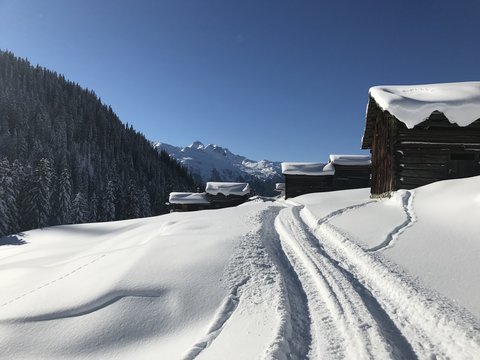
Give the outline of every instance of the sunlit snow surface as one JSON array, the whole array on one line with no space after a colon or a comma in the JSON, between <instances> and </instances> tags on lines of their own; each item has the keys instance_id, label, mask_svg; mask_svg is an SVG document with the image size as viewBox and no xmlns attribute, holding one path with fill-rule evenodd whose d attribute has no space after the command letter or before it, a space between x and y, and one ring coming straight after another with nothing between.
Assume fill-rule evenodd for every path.
<instances>
[{"instance_id":1,"label":"sunlit snow surface","mask_svg":"<svg viewBox=\"0 0 480 360\"><path fill-rule=\"evenodd\" d=\"M480 289L478 285L480 249L478 217L480 210L480 177L431 184L413 191L397 191L391 199L371 200L367 189L309 194L286 201L255 200L235 208L171 214L152 218L106 223L63 226L31 231L0 241L0 358L11 359L197 359L412 358L476 358L480 352Z\"/></svg>"},{"instance_id":2,"label":"sunlit snow surface","mask_svg":"<svg viewBox=\"0 0 480 360\"><path fill-rule=\"evenodd\" d=\"M476 120L480 118L480 82L461 82L459 83L449 83L418 85L404 86L377 86L370 88L369 94L384 111L388 111L399 120L406 124L407 128L412 128L425 120L435 111L443 112L451 123L455 123L461 126L467 126Z\"/></svg>"}]
</instances>

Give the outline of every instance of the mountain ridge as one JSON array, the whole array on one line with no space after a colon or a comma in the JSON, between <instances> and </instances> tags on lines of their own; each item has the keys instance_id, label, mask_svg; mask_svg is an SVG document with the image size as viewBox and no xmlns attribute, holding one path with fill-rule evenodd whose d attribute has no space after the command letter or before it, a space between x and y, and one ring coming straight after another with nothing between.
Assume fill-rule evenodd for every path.
<instances>
[{"instance_id":1,"label":"mountain ridge","mask_svg":"<svg viewBox=\"0 0 480 360\"><path fill-rule=\"evenodd\" d=\"M190 171L195 179L202 182L215 181L246 181L251 182L252 187L260 194L265 195L273 195L274 183L284 181L281 172L281 162L265 160L252 160L244 156L232 153L228 148L213 144L205 144L197 140L184 147L176 146L161 142L154 143L154 147L159 151L164 151Z\"/></svg>"}]
</instances>

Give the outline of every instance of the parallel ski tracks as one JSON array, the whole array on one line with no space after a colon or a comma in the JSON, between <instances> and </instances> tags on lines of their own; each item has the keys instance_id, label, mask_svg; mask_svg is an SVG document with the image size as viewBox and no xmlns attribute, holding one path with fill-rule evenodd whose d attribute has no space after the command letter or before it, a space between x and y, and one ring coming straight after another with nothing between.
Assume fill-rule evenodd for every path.
<instances>
[{"instance_id":1,"label":"parallel ski tracks","mask_svg":"<svg viewBox=\"0 0 480 360\"><path fill-rule=\"evenodd\" d=\"M345 358L366 359L376 358L383 359L391 357L410 359L415 357L411 347L384 313L365 288L359 283L354 280L352 275L326 253L317 240L300 218L299 213L299 207L289 207L281 211L275 222L275 226L280 236L282 246L293 267L297 273L307 295L311 321L312 342L310 358L324 357L331 359L341 359Z\"/></svg>"},{"instance_id":2,"label":"parallel ski tracks","mask_svg":"<svg viewBox=\"0 0 480 360\"><path fill-rule=\"evenodd\" d=\"M451 358L474 359L480 352L480 336L478 332L478 324L465 313L431 291L420 287L392 264L385 263L374 253L365 250L349 240L341 230L329 223L330 219L344 212L340 211L317 222L301 205L287 207L281 210L275 221L275 228L279 235L282 248L306 293L309 312L312 341L309 357L335 359L345 358L366 359L382 359ZM410 196L405 202L405 206L412 204ZM413 222L410 217L402 230Z\"/></svg>"}]
</instances>

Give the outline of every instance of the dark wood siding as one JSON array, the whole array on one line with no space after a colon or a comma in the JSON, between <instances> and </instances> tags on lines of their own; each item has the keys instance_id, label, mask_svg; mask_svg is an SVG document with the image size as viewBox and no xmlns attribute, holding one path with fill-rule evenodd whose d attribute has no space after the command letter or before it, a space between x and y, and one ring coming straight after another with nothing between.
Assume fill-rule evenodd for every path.
<instances>
[{"instance_id":1,"label":"dark wood siding","mask_svg":"<svg viewBox=\"0 0 480 360\"><path fill-rule=\"evenodd\" d=\"M389 113L378 111L373 130L371 155L372 157L372 169L371 192L375 195L379 195L391 192L394 188L394 183L393 179L395 175L394 162L394 153L397 136L397 121Z\"/></svg>"},{"instance_id":2,"label":"dark wood siding","mask_svg":"<svg viewBox=\"0 0 480 360\"><path fill-rule=\"evenodd\" d=\"M333 190L333 175L314 176L302 175L285 175L285 199L301 195L310 193L330 191Z\"/></svg>"},{"instance_id":3,"label":"dark wood siding","mask_svg":"<svg viewBox=\"0 0 480 360\"><path fill-rule=\"evenodd\" d=\"M443 113L435 112L425 121L411 129L387 112L383 111L370 99L367 115L367 124L361 148L370 148L372 157L372 178L371 191L373 195L387 194L393 190L404 189L411 189L441 180L480 175L480 119L468 126L463 127L450 123Z\"/></svg>"},{"instance_id":4,"label":"dark wood siding","mask_svg":"<svg viewBox=\"0 0 480 360\"><path fill-rule=\"evenodd\" d=\"M371 166L354 166L338 165L334 165L335 169L334 182L333 186L335 190L342 190L360 188L370 187Z\"/></svg>"},{"instance_id":5,"label":"dark wood siding","mask_svg":"<svg viewBox=\"0 0 480 360\"><path fill-rule=\"evenodd\" d=\"M395 146L395 170L397 175L394 180L395 184L394 189L410 189L437 181L449 179L480 175L480 122L478 121L467 127L460 127L455 124L451 124L442 113L434 113L429 119L410 130L402 123L398 121L398 140Z\"/></svg>"}]
</instances>

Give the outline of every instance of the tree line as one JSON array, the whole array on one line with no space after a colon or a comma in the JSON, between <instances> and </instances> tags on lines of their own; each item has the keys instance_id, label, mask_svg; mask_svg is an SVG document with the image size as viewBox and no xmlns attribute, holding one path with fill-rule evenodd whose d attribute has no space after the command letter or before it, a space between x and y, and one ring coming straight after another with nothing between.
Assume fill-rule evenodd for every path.
<instances>
[{"instance_id":1,"label":"tree line","mask_svg":"<svg viewBox=\"0 0 480 360\"><path fill-rule=\"evenodd\" d=\"M166 212L166 202L171 191L192 191L197 187L189 172L164 152L159 153L145 137L127 124L123 124L110 107L103 104L93 91L84 89L60 75L39 66L32 66L27 60L16 57L10 52L0 51L0 236L30 229L53 225L101 221L108 221L156 215Z\"/></svg>"}]
</instances>

